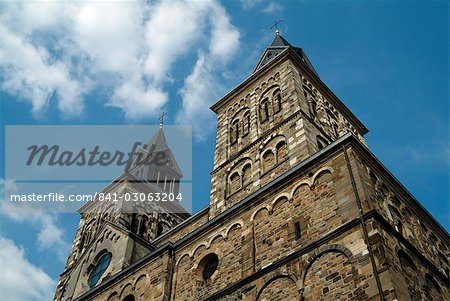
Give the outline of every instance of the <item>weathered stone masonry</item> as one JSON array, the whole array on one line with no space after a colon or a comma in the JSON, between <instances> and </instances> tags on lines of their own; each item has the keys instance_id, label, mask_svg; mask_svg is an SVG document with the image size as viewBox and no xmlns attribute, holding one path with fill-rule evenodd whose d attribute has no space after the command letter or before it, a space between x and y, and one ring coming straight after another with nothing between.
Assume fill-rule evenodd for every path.
<instances>
[{"instance_id":1,"label":"weathered stone masonry","mask_svg":"<svg viewBox=\"0 0 450 301\"><path fill-rule=\"evenodd\" d=\"M55 300L247 300L447 300L449 279L449 235L368 149L363 137L368 130L321 81L302 49L292 46L278 34L271 46L267 48L252 75L212 107L218 119L214 165L211 175L211 205L190 217L182 214L174 215L165 211L148 217L145 229L137 231L128 215L84 213L67 266L61 277ZM86 281L102 252L110 252L113 260L96 285L89 287ZM131 187L126 178L106 188L116 191L139 188ZM90 243L80 242L88 225ZM169 225L170 230L158 231L160 222Z\"/></svg>"}]
</instances>

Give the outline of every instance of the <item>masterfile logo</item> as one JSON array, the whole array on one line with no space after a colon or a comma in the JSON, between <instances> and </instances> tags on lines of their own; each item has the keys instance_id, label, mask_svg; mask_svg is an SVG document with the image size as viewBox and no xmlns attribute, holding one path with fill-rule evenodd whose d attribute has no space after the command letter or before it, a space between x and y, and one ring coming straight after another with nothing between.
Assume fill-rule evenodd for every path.
<instances>
[{"instance_id":1,"label":"masterfile logo","mask_svg":"<svg viewBox=\"0 0 450 301\"><path fill-rule=\"evenodd\" d=\"M136 204L166 202L180 203L187 211L191 209L192 177L192 138L190 126L164 125L164 130L159 126L133 125L119 126L113 125L75 126L59 125L29 126L14 125L6 126L5 153L5 177L12 188L5 191L5 200L17 206L25 206L53 212L73 212L88 202L95 201L115 204L127 202ZM105 191L105 187L110 187L119 181L130 183L127 191L122 193ZM135 206L121 206L120 210L134 212ZM172 206L170 210L179 210L178 206Z\"/></svg>"}]
</instances>

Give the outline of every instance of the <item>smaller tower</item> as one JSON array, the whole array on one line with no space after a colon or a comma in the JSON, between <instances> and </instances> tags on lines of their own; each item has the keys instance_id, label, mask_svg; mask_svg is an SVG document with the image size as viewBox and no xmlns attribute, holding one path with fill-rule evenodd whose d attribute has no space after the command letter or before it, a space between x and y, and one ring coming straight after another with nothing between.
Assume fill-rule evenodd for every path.
<instances>
[{"instance_id":1,"label":"smaller tower","mask_svg":"<svg viewBox=\"0 0 450 301\"><path fill-rule=\"evenodd\" d=\"M117 273L150 252L155 249L151 241L184 220L191 215L176 201L165 202L149 201L149 194L153 198L159 198L169 194L178 195L182 173L168 144L163 131L162 121L159 129L146 145L138 150L134 156L132 162L118 178L103 189L98 195L97 199L84 205L79 210L81 218L71 251L64 271L61 275L55 298L57 300L71 300L75 298L109 277ZM145 196L147 200L137 202L129 201L136 196ZM100 196L111 200L99 200Z\"/></svg>"}]
</instances>

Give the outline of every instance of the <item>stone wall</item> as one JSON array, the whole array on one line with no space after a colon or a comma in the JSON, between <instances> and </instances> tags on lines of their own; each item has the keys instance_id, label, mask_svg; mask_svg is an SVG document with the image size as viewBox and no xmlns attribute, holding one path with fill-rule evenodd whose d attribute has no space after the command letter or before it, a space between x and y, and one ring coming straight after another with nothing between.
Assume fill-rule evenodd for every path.
<instances>
[{"instance_id":1,"label":"stone wall","mask_svg":"<svg viewBox=\"0 0 450 301\"><path fill-rule=\"evenodd\" d=\"M389 275L389 283L384 284L383 288L391 291L394 296L399 300L448 300L448 277L439 271L439 267L435 266L432 262L428 260L426 254L421 253L411 245L405 244L403 240L399 238L399 234L387 223L377 223L373 222L369 223L371 238L375 246L375 252L379 260L378 264L380 272L384 273Z\"/></svg>"},{"instance_id":2,"label":"stone wall","mask_svg":"<svg viewBox=\"0 0 450 301\"><path fill-rule=\"evenodd\" d=\"M450 243L448 235L437 223L425 209L397 182L388 174L382 171L380 167L361 156L358 161L357 167L364 186L362 190L369 206L381 214L388 222L399 236L413 246L439 269L441 273L448 278L449 274Z\"/></svg>"},{"instance_id":3,"label":"stone wall","mask_svg":"<svg viewBox=\"0 0 450 301\"><path fill-rule=\"evenodd\" d=\"M147 261L153 265L144 272L150 291L155 292L155 296L140 291L139 285L133 284L142 274L142 267L136 268L130 275L104 288L101 296L94 296L86 299L105 300L124 295L121 291L131 282L129 291L139 300L237 300L326 300L379 300L380 296L377 284L377 274L385 300L444 300L448 292L447 279L430 255L408 242L370 196L370 187L366 186L368 176L364 176L365 166L369 161L362 150L348 142L345 146L354 179L353 183L342 147L331 148L310 164L302 166L299 170L271 187L220 219L210 220L207 227L201 228L181 225L161 238L160 243L172 240L174 249L166 255L157 255ZM204 275L207 259L214 254L218 256L217 268L206 279ZM361 203L368 241L364 233L358 209L357 194ZM193 219L191 225L206 222L207 216L206 211ZM389 180L390 176L378 169L379 176ZM189 232L193 233L189 240L178 240ZM417 207L410 211L420 211ZM375 163L370 161L373 169ZM371 246L369 251L368 240Z\"/></svg>"},{"instance_id":4,"label":"stone wall","mask_svg":"<svg viewBox=\"0 0 450 301\"><path fill-rule=\"evenodd\" d=\"M152 242L157 246L161 246L169 242L175 242L207 222L209 218L209 210L210 209L206 208L194 216L193 216L177 226L171 229L166 233Z\"/></svg>"},{"instance_id":5,"label":"stone wall","mask_svg":"<svg viewBox=\"0 0 450 301\"><path fill-rule=\"evenodd\" d=\"M345 159L339 148L332 156L273 188L265 195L260 196L244 210L234 213L226 222L218 224L205 233L194 237L176 251L175 279L173 292L176 300L202 300L241 281L258 273L265 279L265 271L298 251L300 259L292 259L294 263L288 265L297 272L287 277L280 277L268 284L257 281L260 286L259 300L266 300L276 290L280 300L288 300L296 294L300 294L300 284L304 287L303 294L307 300L314 300L319 290L324 300L353 299L363 300L364 290L358 293L356 282L373 277L367 250L358 221L358 213ZM219 254L219 265L216 272L208 281L201 278L201 259L211 253ZM346 223L356 222L350 233L340 233L340 240L329 240L334 242L327 252L326 245L317 242ZM295 285L298 289L283 289L278 292L277 287ZM353 267L349 262L348 257L359 258ZM356 277L355 271L363 267L364 275ZM313 245L314 252L301 251ZM242 300L257 300L255 294ZM295 228L297 222L300 226L300 238ZM328 266L327 270L320 270L324 266ZM311 267L306 268L309 259ZM301 283L302 275L306 280ZM313 255L317 251L317 260ZM370 283L371 289L376 283Z\"/></svg>"},{"instance_id":6,"label":"stone wall","mask_svg":"<svg viewBox=\"0 0 450 301\"><path fill-rule=\"evenodd\" d=\"M122 279L111 286L95 295L91 296L88 300L110 301L119 301L124 300L127 296L132 295L135 299L131 300L146 300L163 301L168 300L168 287L170 283L170 274L172 262L172 259L168 252L166 252L150 260L143 266L133 271L133 273Z\"/></svg>"}]
</instances>

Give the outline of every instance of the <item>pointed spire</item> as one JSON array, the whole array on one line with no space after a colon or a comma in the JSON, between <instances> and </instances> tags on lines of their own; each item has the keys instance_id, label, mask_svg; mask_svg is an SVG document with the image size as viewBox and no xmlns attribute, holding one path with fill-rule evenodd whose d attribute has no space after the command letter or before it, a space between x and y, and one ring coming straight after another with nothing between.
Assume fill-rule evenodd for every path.
<instances>
[{"instance_id":1,"label":"pointed spire","mask_svg":"<svg viewBox=\"0 0 450 301\"><path fill-rule=\"evenodd\" d=\"M160 123L159 129L158 130L156 134L151 138L147 144L147 149L149 149L153 146L151 145L155 145L155 149L153 150L157 151L164 150L169 148L167 142L166 138L163 131L163 123Z\"/></svg>"},{"instance_id":2,"label":"pointed spire","mask_svg":"<svg viewBox=\"0 0 450 301\"><path fill-rule=\"evenodd\" d=\"M272 47L292 47L292 45L286 40L278 33L277 33L274 39L271 44Z\"/></svg>"},{"instance_id":3,"label":"pointed spire","mask_svg":"<svg viewBox=\"0 0 450 301\"><path fill-rule=\"evenodd\" d=\"M317 73L302 48L296 47L292 45L285 39L283 37L278 29L277 25L281 20L275 23L272 28L276 27L275 37L270 46L266 48L258 63L252 73L254 73L277 58L280 54L290 48L295 54L299 56L302 61L317 75Z\"/></svg>"}]
</instances>

